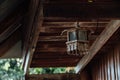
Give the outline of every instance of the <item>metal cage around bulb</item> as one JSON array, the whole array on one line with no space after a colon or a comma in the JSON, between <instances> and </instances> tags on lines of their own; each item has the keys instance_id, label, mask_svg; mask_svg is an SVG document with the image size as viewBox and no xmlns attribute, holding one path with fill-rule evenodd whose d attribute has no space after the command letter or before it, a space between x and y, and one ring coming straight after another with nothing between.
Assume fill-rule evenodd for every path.
<instances>
[{"instance_id":1,"label":"metal cage around bulb","mask_svg":"<svg viewBox=\"0 0 120 80\"><path fill-rule=\"evenodd\" d=\"M88 31L86 30L76 29L72 29L74 30L68 30L67 33L67 40L66 44L67 46L67 50L68 54L73 55L80 55L81 57L86 54L88 53L88 47L89 49L88 42L89 44L88 39Z\"/></svg>"}]
</instances>

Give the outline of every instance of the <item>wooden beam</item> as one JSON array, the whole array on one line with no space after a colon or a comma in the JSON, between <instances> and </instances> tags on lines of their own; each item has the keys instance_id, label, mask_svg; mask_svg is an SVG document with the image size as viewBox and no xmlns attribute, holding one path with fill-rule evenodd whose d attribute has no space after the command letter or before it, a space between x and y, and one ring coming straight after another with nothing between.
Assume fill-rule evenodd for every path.
<instances>
[{"instance_id":1,"label":"wooden beam","mask_svg":"<svg viewBox=\"0 0 120 80\"><path fill-rule=\"evenodd\" d=\"M61 25L59 26L64 25L62 26L66 25L71 26L76 26L76 22L78 22L80 24L97 24L95 23L101 24L105 24L110 22L108 21L106 21L102 20L104 21L100 20L98 22L97 18L96 20L90 21L70 21L72 22L62 21L61 22L59 21L60 22L56 21L58 22L53 21L49 22L45 22L44 21L43 26L45 25L49 25L47 26L51 25L49 26L54 25ZM54 20L54 17L53 18Z\"/></svg>"},{"instance_id":2,"label":"wooden beam","mask_svg":"<svg viewBox=\"0 0 120 80\"><path fill-rule=\"evenodd\" d=\"M0 30L0 34L5 31L8 27L17 23L22 23L20 22L23 18L23 13L24 15L23 11L23 7L18 8L15 12L14 10L13 14L9 15L3 20L0 22L0 27L1 25Z\"/></svg>"},{"instance_id":3,"label":"wooden beam","mask_svg":"<svg viewBox=\"0 0 120 80\"><path fill-rule=\"evenodd\" d=\"M52 63L60 61L63 62L61 61L66 62L70 62L68 61L72 62L70 61L75 62L77 61L75 60L79 60L79 58L73 57L74 58L68 57L62 57L64 58L60 57L58 58L33 58L33 62L36 62L34 63L38 62L47 62L45 63L49 62L47 63L52 62ZM38 63L38 64L39 64L40 63Z\"/></svg>"},{"instance_id":4,"label":"wooden beam","mask_svg":"<svg viewBox=\"0 0 120 80\"><path fill-rule=\"evenodd\" d=\"M11 33L14 33L18 28L22 26L21 20L23 19L23 12L22 14L23 11L21 6L19 9L19 11L17 10L18 11L14 11L14 13L10 15L4 20L1 22L0 23L0 27L1 25L0 30L0 43L1 43L5 40L11 35L13 34Z\"/></svg>"},{"instance_id":5,"label":"wooden beam","mask_svg":"<svg viewBox=\"0 0 120 80\"><path fill-rule=\"evenodd\" d=\"M92 59L100 50L111 37L118 29L120 26L120 20L114 20L112 21L111 21L100 35L95 41L90 48L87 55L84 56L79 62L75 68L76 72L77 73L81 72L81 71Z\"/></svg>"},{"instance_id":6,"label":"wooden beam","mask_svg":"<svg viewBox=\"0 0 120 80\"><path fill-rule=\"evenodd\" d=\"M62 26L58 25L59 26L55 25L57 26L42 26L48 29L45 30L50 29L64 29L62 30L66 29L75 28L75 24L74 26L68 26L70 25L66 26ZM91 30L95 30L97 26L97 22L96 24L88 24L80 25L81 30L82 29ZM98 28L103 29L105 28L107 24L100 24L99 23ZM42 29L43 29L43 28L42 27ZM41 32L42 32L42 31L41 30Z\"/></svg>"},{"instance_id":7,"label":"wooden beam","mask_svg":"<svg viewBox=\"0 0 120 80\"><path fill-rule=\"evenodd\" d=\"M64 27L57 27L53 26L49 26L47 27L41 27L40 33L41 32L42 33L46 33L44 32L49 33L56 33L61 34L62 31L66 29L70 29L75 27L66 27L68 26ZM90 26L92 27L88 26L90 27L86 26L82 26L79 28L83 29L91 31L91 30L94 31L98 28L98 32L99 30L101 32L105 27L104 28L105 24L103 27L97 26L99 27L95 27L98 25L94 26Z\"/></svg>"},{"instance_id":8,"label":"wooden beam","mask_svg":"<svg viewBox=\"0 0 120 80\"><path fill-rule=\"evenodd\" d=\"M65 34L61 36L60 33L58 34L57 33L54 33L53 34L48 32L46 33L41 34L38 39L37 47L43 47L43 44L45 46L49 45L51 42L52 44L56 44L56 46L62 45L62 48L63 46L66 46L65 42L67 41L67 36ZM102 30L97 29L97 30L93 31L94 32L93 34L89 35L89 41L92 42L99 36L99 34L102 32L103 29ZM44 34L46 34L44 35ZM97 32L96 31L97 31ZM44 44L43 43L44 43ZM47 44L46 44L47 43ZM40 46L39 46L40 45Z\"/></svg>"},{"instance_id":9,"label":"wooden beam","mask_svg":"<svg viewBox=\"0 0 120 80\"><path fill-rule=\"evenodd\" d=\"M75 58L73 59L78 58L82 58L78 55L71 55L67 54L67 52L63 54L64 53L54 53L49 52L45 53L34 53L34 54L33 58L40 59L46 59L59 58ZM46 57L46 55L47 55L47 56Z\"/></svg>"},{"instance_id":10,"label":"wooden beam","mask_svg":"<svg viewBox=\"0 0 120 80\"><path fill-rule=\"evenodd\" d=\"M36 49L38 48L42 49L55 48L60 48L61 46L61 48L66 46L65 42L61 42L57 43L59 42L56 43L54 40L53 42L55 43L49 43L45 41L46 42L41 42L37 44Z\"/></svg>"},{"instance_id":11,"label":"wooden beam","mask_svg":"<svg viewBox=\"0 0 120 80\"><path fill-rule=\"evenodd\" d=\"M10 36L13 34L11 33L13 33L23 24L14 23L16 24L13 24L7 28L4 32L0 34L0 43L1 43L5 40Z\"/></svg>"},{"instance_id":12,"label":"wooden beam","mask_svg":"<svg viewBox=\"0 0 120 80\"><path fill-rule=\"evenodd\" d=\"M44 22L65 22L63 21L68 22L77 22L75 21L86 22L84 21L88 22L97 21L98 19L98 18L90 18L92 19L88 18L84 18L74 17L62 17L64 16L58 17L49 17L45 16L44 18ZM111 20L109 19L111 18L99 18L100 21L106 22ZM112 19L113 19L113 18L112 17Z\"/></svg>"},{"instance_id":13,"label":"wooden beam","mask_svg":"<svg viewBox=\"0 0 120 80\"><path fill-rule=\"evenodd\" d=\"M69 65L69 67L73 66L71 67L75 66L76 66L76 65L79 60L80 59L75 58L77 59L72 58L74 59L69 58L63 59L58 59L60 58L56 59L33 59L31 66L32 67L68 67Z\"/></svg>"},{"instance_id":14,"label":"wooden beam","mask_svg":"<svg viewBox=\"0 0 120 80\"><path fill-rule=\"evenodd\" d=\"M61 47L65 47L66 46L65 42L60 42L54 41L51 43L52 42L48 42L44 41L46 42L42 41L44 42L40 41L42 42L38 42L36 48L44 48L55 47L59 47L57 48Z\"/></svg>"},{"instance_id":15,"label":"wooden beam","mask_svg":"<svg viewBox=\"0 0 120 80\"><path fill-rule=\"evenodd\" d=\"M43 62L39 64L35 63L31 63L33 64L29 67L31 68L35 68L36 66L36 68L41 67L72 67L76 66L77 62L75 63L68 62L70 63L66 62L63 62L59 63L55 62L57 63L43 63ZM39 63L39 62L38 61L38 63ZM66 65L66 63L67 63L67 64Z\"/></svg>"},{"instance_id":16,"label":"wooden beam","mask_svg":"<svg viewBox=\"0 0 120 80\"><path fill-rule=\"evenodd\" d=\"M47 41L65 41L63 42L67 41L67 36L62 36L58 35L60 36L40 36L38 40L39 41L44 41L42 42Z\"/></svg>"},{"instance_id":17,"label":"wooden beam","mask_svg":"<svg viewBox=\"0 0 120 80\"><path fill-rule=\"evenodd\" d=\"M74 28L76 26L76 22L44 22L43 25L43 27L54 29L61 28ZM97 21L93 21L87 22L88 21L84 22L78 22L80 26L80 28L85 28L86 29L99 27L99 28L103 27L102 28L106 27L106 25L110 22L108 21L101 21L95 20Z\"/></svg>"},{"instance_id":18,"label":"wooden beam","mask_svg":"<svg viewBox=\"0 0 120 80\"><path fill-rule=\"evenodd\" d=\"M25 54L23 58L24 60L24 70L25 74L28 74L29 68L32 60L33 54L34 53L37 42L39 35L41 25L42 27L43 17L43 11L42 0L31 0L30 10L30 14L32 15L29 15L30 19L30 22L28 23L28 27L32 27L30 28L27 38L30 40L27 40L27 49L25 44L25 49L23 50L25 50L24 54Z\"/></svg>"},{"instance_id":19,"label":"wooden beam","mask_svg":"<svg viewBox=\"0 0 120 80\"><path fill-rule=\"evenodd\" d=\"M65 73L59 74L60 73L56 74L35 74L27 75L25 80L42 80L40 79L45 80L79 80L79 75L66 73L64 74Z\"/></svg>"},{"instance_id":20,"label":"wooden beam","mask_svg":"<svg viewBox=\"0 0 120 80\"><path fill-rule=\"evenodd\" d=\"M67 51L66 47L59 48L53 47L55 48L49 48L51 47L47 48L36 48L35 52L42 52L40 53L45 52L61 52L65 53Z\"/></svg>"}]
</instances>

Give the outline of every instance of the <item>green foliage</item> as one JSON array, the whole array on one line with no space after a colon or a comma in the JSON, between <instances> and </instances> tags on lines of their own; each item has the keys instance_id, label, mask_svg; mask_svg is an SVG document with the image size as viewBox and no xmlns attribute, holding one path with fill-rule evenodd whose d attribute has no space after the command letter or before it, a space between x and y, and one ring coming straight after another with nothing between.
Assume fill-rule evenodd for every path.
<instances>
[{"instance_id":1,"label":"green foliage","mask_svg":"<svg viewBox=\"0 0 120 80\"><path fill-rule=\"evenodd\" d=\"M0 80L20 80L20 77L24 76L23 75L23 71L21 67L22 60L18 59L1 59L0 62Z\"/></svg>"},{"instance_id":2,"label":"green foliage","mask_svg":"<svg viewBox=\"0 0 120 80\"><path fill-rule=\"evenodd\" d=\"M73 68L68 71L66 67L62 67L54 68L50 67L48 68L30 68L29 71L30 74L50 74L63 73L74 73L75 72Z\"/></svg>"},{"instance_id":3,"label":"green foliage","mask_svg":"<svg viewBox=\"0 0 120 80\"><path fill-rule=\"evenodd\" d=\"M1 59L0 62L0 80L21 80L21 76L23 78L24 77L24 73L21 67L22 61L21 59ZM69 68L64 67L60 67L56 68L48 67L50 68L30 68L29 72L31 73L29 74L49 74L64 73L74 73L74 69L69 67Z\"/></svg>"}]
</instances>

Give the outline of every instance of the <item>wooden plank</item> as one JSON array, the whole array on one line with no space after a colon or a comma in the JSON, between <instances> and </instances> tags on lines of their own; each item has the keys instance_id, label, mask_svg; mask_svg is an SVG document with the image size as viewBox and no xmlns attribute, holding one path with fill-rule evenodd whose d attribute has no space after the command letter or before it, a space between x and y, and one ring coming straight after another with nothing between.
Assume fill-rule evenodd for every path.
<instances>
[{"instance_id":1,"label":"wooden plank","mask_svg":"<svg viewBox=\"0 0 120 80\"><path fill-rule=\"evenodd\" d=\"M69 59L65 58L67 59L40 59L36 60L38 59L33 59L32 64L31 62L31 67L36 67L34 66L39 67L46 67L44 66L49 67L66 67L70 66L68 67L75 66L76 65L79 60L80 59L71 59L67 58Z\"/></svg>"},{"instance_id":2,"label":"wooden plank","mask_svg":"<svg viewBox=\"0 0 120 80\"><path fill-rule=\"evenodd\" d=\"M28 37L29 39L28 43L29 45L27 50L29 51L26 52L26 56L24 60L25 62L24 70L25 74L28 74L29 68L32 60L33 54L34 53L37 42L39 35L41 25L42 27L43 17L43 11L42 0L31 0L31 3L30 8L32 6L32 10L30 9L30 12L33 11L32 13L34 13L31 15L34 17L31 18L32 22L32 23L33 24L29 25L33 27L29 30L32 30L30 32L30 36ZM32 17L30 16L28 16L30 17Z\"/></svg>"},{"instance_id":3,"label":"wooden plank","mask_svg":"<svg viewBox=\"0 0 120 80\"><path fill-rule=\"evenodd\" d=\"M36 49L36 50L47 49L52 49L53 50L59 48L65 50L62 48L66 48L66 44L64 43L60 43L62 42L58 43L53 43L51 44L47 43L43 44L45 43L37 44Z\"/></svg>"},{"instance_id":4,"label":"wooden plank","mask_svg":"<svg viewBox=\"0 0 120 80\"><path fill-rule=\"evenodd\" d=\"M80 56L72 55L68 55L66 52L65 54L59 53L51 53L47 52L49 53L34 53L34 54L33 58L40 59L46 59L59 58L75 58L73 59L78 58L82 58ZM47 55L47 56L46 57L46 55Z\"/></svg>"},{"instance_id":5,"label":"wooden plank","mask_svg":"<svg viewBox=\"0 0 120 80\"><path fill-rule=\"evenodd\" d=\"M38 68L38 67L73 67L76 66L77 62L76 63L72 63L70 62L70 63L66 62L63 63L62 61L61 63L58 64L57 62L56 63L40 63L38 62L37 64L33 64L33 63L31 63L31 66L30 66L31 68L35 68L35 67ZM53 61L54 62L54 61ZM39 63L39 64L38 63ZM49 65L48 65L49 64Z\"/></svg>"},{"instance_id":6,"label":"wooden plank","mask_svg":"<svg viewBox=\"0 0 120 80\"><path fill-rule=\"evenodd\" d=\"M1 22L0 23L0 27L1 25L0 30L0 43L1 43L5 40L11 35L13 34L11 33L14 33L20 26L21 28L22 23L21 25L21 21L23 18L23 14L20 6L20 11L15 11L14 15L11 15L6 18L6 19ZM19 13L16 13L17 12Z\"/></svg>"},{"instance_id":7,"label":"wooden plank","mask_svg":"<svg viewBox=\"0 0 120 80\"><path fill-rule=\"evenodd\" d=\"M18 8L15 12L14 10L13 14L9 15L3 20L0 22L0 27L1 25L0 30L0 34L6 30L9 26L17 23L20 23L20 21L23 17L23 13L24 15L22 7Z\"/></svg>"},{"instance_id":8,"label":"wooden plank","mask_svg":"<svg viewBox=\"0 0 120 80\"><path fill-rule=\"evenodd\" d=\"M38 40L39 41L67 41L67 36L62 36L58 35L60 36L40 36Z\"/></svg>"},{"instance_id":9,"label":"wooden plank","mask_svg":"<svg viewBox=\"0 0 120 80\"><path fill-rule=\"evenodd\" d=\"M90 22L86 21L82 22L84 21L79 22L78 20L78 22L81 28L82 27L96 27L97 23L99 26L100 27L106 27L104 26L110 22L108 21L104 21L92 20L94 21L88 21ZM46 26L50 27L48 26L53 27L51 26L56 27L71 27L69 28L74 27L76 26L76 22L64 22L66 21L62 22L63 21L59 22L45 22L44 21L43 26L47 27Z\"/></svg>"},{"instance_id":10,"label":"wooden plank","mask_svg":"<svg viewBox=\"0 0 120 80\"><path fill-rule=\"evenodd\" d=\"M57 36L61 34L61 32L57 33L59 32L50 32L52 33L44 32L40 32L39 36L52 36L50 35L55 36Z\"/></svg>"},{"instance_id":11,"label":"wooden plank","mask_svg":"<svg viewBox=\"0 0 120 80\"><path fill-rule=\"evenodd\" d=\"M5 40L10 36L13 34L11 33L13 33L22 25L20 24L17 23L13 24L7 28L4 32L0 34L0 43L1 43Z\"/></svg>"},{"instance_id":12,"label":"wooden plank","mask_svg":"<svg viewBox=\"0 0 120 80\"><path fill-rule=\"evenodd\" d=\"M76 24L76 21L66 22L68 21L60 21L62 22L56 21L58 22L52 21L54 22L44 22L43 25L72 25L72 26ZM100 20L98 22L97 18L96 20L90 21L77 21L77 23L82 24L97 24L95 23L102 24L109 23L109 19L108 21ZM54 20L54 17L53 18Z\"/></svg>"},{"instance_id":13,"label":"wooden plank","mask_svg":"<svg viewBox=\"0 0 120 80\"><path fill-rule=\"evenodd\" d=\"M76 26L76 22L44 22L43 25L43 27L50 29L58 29L56 28L62 29L64 29L67 28L65 29L70 28L74 28ZM89 22L79 22L80 28L87 29L96 29L96 27L101 28L107 27L105 26L107 25L109 21L105 22L107 21L103 22L100 21L96 22L98 21L94 22L96 21L93 21Z\"/></svg>"},{"instance_id":14,"label":"wooden plank","mask_svg":"<svg viewBox=\"0 0 120 80\"><path fill-rule=\"evenodd\" d=\"M65 22L63 21L68 22L77 22L75 21L86 22L84 21L89 22L96 21L98 19L92 18L93 19L88 18L84 18L74 17L61 17L63 16L59 17L53 17L47 16L49 17L45 16L44 18L44 22ZM99 18L99 21L105 22L110 21L110 18ZM113 19L113 18L112 17L112 19Z\"/></svg>"},{"instance_id":15,"label":"wooden plank","mask_svg":"<svg viewBox=\"0 0 120 80\"><path fill-rule=\"evenodd\" d=\"M66 46L65 42L67 41L67 36L50 36L52 35L48 36L42 36L44 35L40 36L39 36L38 40L37 47L46 46L50 44L50 43L54 43L50 45L52 45L57 46L62 45L62 47ZM98 32L97 35L91 35L89 36L89 40L90 44L92 44L94 40L98 37ZM54 34L53 33L53 35L54 35ZM58 42L59 42L59 43L58 44ZM44 44L43 45L43 43L44 43Z\"/></svg>"},{"instance_id":16,"label":"wooden plank","mask_svg":"<svg viewBox=\"0 0 120 80\"><path fill-rule=\"evenodd\" d=\"M41 58L33 58L33 61L31 61L35 63L37 62L43 62L45 63L50 62L54 62L52 63L61 61L66 62L70 62L68 61L73 62L75 62L79 60L79 58L75 58L77 59L73 58L71 60L71 57L68 57L64 58L51 58L47 59ZM39 64L40 63L38 63L38 64Z\"/></svg>"},{"instance_id":17,"label":"wooden plank","mask_svg":"<svg viewBox=\"0 0 120 80\"><path fill-rule=\"evenodd\" d=\"M46 27L42 27L40 31L41 33L45 33L46 32L46 33L61 33L64 30L66 29L74 28L74 27L67 27L67 26L65 27L46 26ZM96 26L93 26L91 27L89 26L89 27L88 26L84 26L83 27L81 26L80 28L82 29L89 30L91 31L92 30L92 31L95 31L97 29L98 33L101 32L105 27L104 27L105 25L103 27L100 27L100 26L96 27L97 25ZM98 28L98 29L97 29Z\"/></svg>"},{"instance_id":18,"label":"wooden plank","mask_svg":"<svg viewBox=\"0 0 120 80\"><path fill-rule=\"evenodd\" d=\"M35 52L42 52L40 53L45 52L61 52L65 53L67 51L66 47L58 48L54 48L56 47L52 48L36 48Z\"/></svg>"},{"instance_id":19,"label":"wooden plank","mask_svg":"<svg viewBox=\"0 0 120 80\"><path fill-rule=\"evenodd\" d=\"M33 75L35 74L29 75L26 76L26 80L79 80L79 75L66 73L64 74L65 73L59 74L60 73L56 74L41 74Z\"/></svg>"},{"instance_id":20,"label":"wooden plank","mask_svg":"<svg viewBox=\"0 0 120 80\"><path fill-rule=\"evenodd\" d=\"M120 25L120 20L115 20L111 21L100 35L95 41L93 44L90 48L88 52L90 52L82 58L79 62L75 68L76 72L77 73L81 72L81 71L92 59L99 51L104 45L111 37L118 29Z\"/></svg>"},{"instance_id":21,"label":"wooden plank","mask_svg":"<svg viewBox=\"0 0 120 80\"><path fill-rule=\"evenodd\" d=\"M61 42L57 43L59 42L55 43L57 42L51 43L46 42L42 43L44 42L41 42L37 43L36 49L37 48L45 48L54 47L58 48L62 47L66 47L66 46L65 42Z\"/></svg>"}]
</instances>

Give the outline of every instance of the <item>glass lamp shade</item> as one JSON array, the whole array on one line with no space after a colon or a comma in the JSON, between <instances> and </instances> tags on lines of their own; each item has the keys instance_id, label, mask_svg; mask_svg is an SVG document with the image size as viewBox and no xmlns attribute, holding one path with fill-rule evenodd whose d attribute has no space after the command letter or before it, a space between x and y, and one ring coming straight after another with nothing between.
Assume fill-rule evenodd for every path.
<instances>
[{"instance_id":1,"label":"glass lamp shade","mask_svg":"<svg viewBox=\"0 0 120 80\"><path fill-rule=\"evenodd\" d=\"M73 40L82 41L87 41L88 40L87 36L88 38L87 33L87 31L85 30L71 30L73 31L69 31L68 34L68 41L75 41Z\"/></svg>"},{"instance_id":2,"label":"glass lamp shade","mask_svg":"<svg viewBox=\"0 0 120 80\"><path fill-rule=\"evenodd\" d=\"M73 32L69 32L69 41L77 40L77 38L76 31L71 31Z\"/></svg>"},{"instance_id":3,"label":"glass lamp shade","mask_svg":"<svg viewBox=\"0 0 120 80\"><path fill-rule=\"evenodd\" d=\"M80 41L87 41L88 40L87 31L83 30L77 30L77 34L79 42Z\"/></svg>"},{"instance_id":4,"label":"glass lamp shade","mask_svg":"<svg viewBox=\"0 0 120 80\"><path fill-rule=\"evenodd\" d=\"M87 54L88 48L88 38L87 31L85 30L71 30L73 31L69 31L68 34L68 41L66 42L67 48L67 50L68 54L77 55L81 55L81 57L86 54Z\"/></svg>"}]
</instances>

